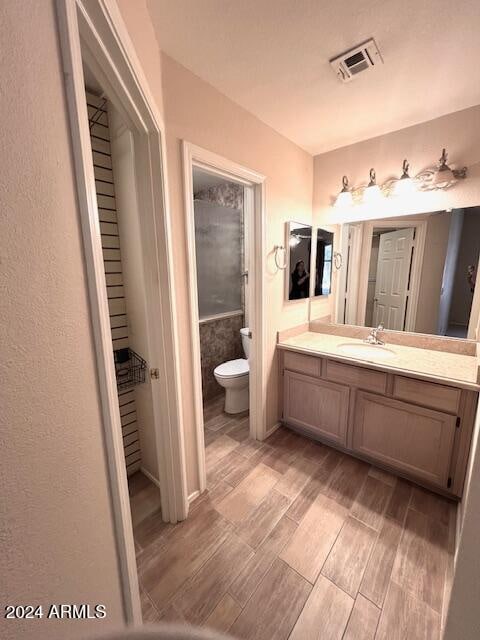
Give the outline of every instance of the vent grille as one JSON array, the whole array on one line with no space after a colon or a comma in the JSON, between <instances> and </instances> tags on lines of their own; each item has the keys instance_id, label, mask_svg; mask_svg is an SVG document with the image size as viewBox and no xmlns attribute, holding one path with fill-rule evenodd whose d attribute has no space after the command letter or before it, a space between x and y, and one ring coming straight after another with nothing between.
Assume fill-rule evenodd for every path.
<instances>
[{"instance_id":1,"label":"vent grille","mask_svg":"<svg viewBox=\"0 0 480 640\"><path fill-rule=\"evenodd\" d=\"M373 38L365 42L330 60L330 63L338 78L343 82L349 82L357 75L362 72L372 69L380 64L383 64L383 59Z\"/></svg>"}]
</instances>

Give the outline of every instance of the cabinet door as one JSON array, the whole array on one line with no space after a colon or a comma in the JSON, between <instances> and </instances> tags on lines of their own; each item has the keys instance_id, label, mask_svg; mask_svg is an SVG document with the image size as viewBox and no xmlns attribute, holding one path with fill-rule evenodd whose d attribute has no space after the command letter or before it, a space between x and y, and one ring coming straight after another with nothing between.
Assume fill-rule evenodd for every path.
<instances>
[{"instance_id":1,"label":"cabinet door","mask_svg":"<svg viewBox=\"0 0 480 640\"><path fill-rule=\"evenodd\" d=\"M454 438L456 418L451 415L419 407L403 402L363 392L358 392L355 405L353 435L353 446L354 450L425 481L447 488L447 484Z\"/></svg>"},{"instance_id":2,"label":"cabinet door","mask_svg":"<svg viewBox=\"0 0 480 640\"><path fill-rule=\"evenodd\" d=\"M346 440L349 398L349 388L338 384L316 379L289 371L284 372L284 419L286 423L306 429L342 446L346 446Z\"/></svg>"}]
</instances>

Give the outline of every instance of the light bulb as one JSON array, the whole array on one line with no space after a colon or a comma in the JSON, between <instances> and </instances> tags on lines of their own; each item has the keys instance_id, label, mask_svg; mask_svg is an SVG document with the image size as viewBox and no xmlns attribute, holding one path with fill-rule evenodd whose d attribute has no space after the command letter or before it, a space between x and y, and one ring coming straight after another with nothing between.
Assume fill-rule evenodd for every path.
<instances>
[{"instance_id":1,"label":"light bulb","mask_svg":"<svg viewBox=\"0 0 480 640\"><path fill-rule=\"evenodd\" d=\"M363 196L364 201L370 203L376 201L380 199L382 194L380 188L376 183L376 177L375 170L372 168L370 171L370 181L368 185L365 189Z\"/></svg>"},{"instance_id":2,"label":"light bulb","mask_svg":"<svg viewBox=\"0 0 480 640\"><path fill-rule=\"evenodd\" d=\"M335 207L348 207L353 204L353 200L351 192L349 189L349 185L347 176L343 176L342 183L343 187L341 191L338 195L335 202Z\"/></svg>"},{"instance_id":3,"label":"light bulb","mask_svg":"<svg viewBox=\"0 0 480 640\"><path fill-rule=\"evenodd\" d=\"M338 194L338 195L335 202L335 207L348 207L352 205L353 204L353 200L352 195L350 191L343 191Z\"/></svg>"},{"instance_id":4,"label":"light bulb","mask_svg":"<svg viewBox=\"0 0 480 640\"><path fill-rule=\"evenodd\" d=\"M394 196L402 196L404 197L412 194L416 189L415 183L408 173L409 169L409 164L406 158L403 162L402 171L402 175L400 179L395 183L394 192Z\"/></svg>"}]
</instances>

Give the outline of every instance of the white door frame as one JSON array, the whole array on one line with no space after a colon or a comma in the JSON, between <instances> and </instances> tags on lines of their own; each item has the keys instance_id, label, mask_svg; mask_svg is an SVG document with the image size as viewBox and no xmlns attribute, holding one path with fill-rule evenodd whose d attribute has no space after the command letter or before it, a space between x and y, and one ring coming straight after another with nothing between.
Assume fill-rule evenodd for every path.
<instances>
[{"instance_id":1,"label":"white door frame","mask_svg":"<svg viewBox=\"0 0 480 640\"><path fill-rule=\"evenodd\" d=\"M352 223L346 223L341 226L340 234L340 246L339 250L343 258L343 264L337 276L336 311L335 322L343 324L356 324L358 289L358 271L354 267L360 264L361 256L362 234L363 233L362 224Z\"/></svg>"},{"instance_id":2,"label":"white door frame","mask_svg":"<svg viewBox=\"0 0 480 640\"><path fill-rule=\"evenodd\" d=\"M351 287L353 291L358 291L356 325L364 326L368 288L368 273L371 255L371 246L374 228L404 228L415 227L416 229L409 296L406 316L405 331L414 332L419 298L421 271L423 263L427 225L427 219L417 219L411 221L403 219L381 220L371 220L364 223L361 238L361 251L353 251L358 256L357 262L351 265L350 269L352 277ZM360 238L356 238L356 242L360 241Z\"/></svg>"},{"instance_id":3,"label":"white door frame","mask_svg":"<svg viewBox=\"0 0 480 640\"><path fill-rule=\"evenodd\" d=\"M174 291L171 282L173 266L169 212L166 191L164 127L116 4L111 0L57 0L57 10L75 170L95 347L108 471L126 622L139 625L142 621L131 517L118 402L99 223L82 64L82 55L93 66L101 84L133 133L137 168L139 209L142 216L144 259L150 366L159 368L160 380L153 380L155 425L160 475L162 516L166 521L174 522L186 518L188 510L179 380Z\"/></svg>"},{"instance_id":4,"label":"white door frame","mask_svg":"<svg viewBox=\"0 0 480 640\"><path fill-rule=\"evenodd\" d=\"M252 188L245 190L244 210L252 212L247 224L249 255L251 262L248 266L249 275L247 308L249 313L249 327L252 333L252 346L250 356L250 374L249 385L250 407L250 436L262 441L266 436L266 411L265 406L266 388L264 354L265 333L264 320L265 226L265 177L260 174L233 162L221 156L183 140L183 158L184 200L186 215L186 234L188 258L188 271L190 306L190 328L193 364L192 370L195 408L195 423L199 477L199 492L205 491L206 485L205 451L199 327L199 321L195 243L195 228L193 194L193 168L197 167Z\"/></svg>"}]
</instances>

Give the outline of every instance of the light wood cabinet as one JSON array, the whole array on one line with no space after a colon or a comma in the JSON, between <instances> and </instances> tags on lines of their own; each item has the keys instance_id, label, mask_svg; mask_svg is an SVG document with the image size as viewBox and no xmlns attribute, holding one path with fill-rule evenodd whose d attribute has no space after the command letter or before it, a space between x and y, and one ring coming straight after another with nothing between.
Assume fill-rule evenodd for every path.
<instances>
[{"instance_id":1,"label":"light wood cabinet","mask_svg":"<svg viewBox=\"0 0 480 640\"><path fill-rule=\"evenodd\" d=\"M342 362L333 359L288 351L283 351L280 363L283 383L281 412L284 423L328 444L335 446L426 486L456 496L462 495L478 397L478 392L459 388L451 384L444 384Z\"/></svg>"},{"instance_id":2,"label":"light wood cabinet","mask_svg":"<svg viewBox=\"0 0 480 640\"><path fill-rule=\"evenodd\" d=\"M460 389L439 384L409 378L401 376L395 376L394 385L393 396L400 399L430 407L451 413L457 413L459 406L461 391Z\"/></svg>"},{"instance_id":3,"label":"light wood cabinet","mask_svg":"<svg viewBox=\"0 0 480 640\"><path fill-rule=\"evenodd\" d=\"M289 424L302 428L319 435L326 439L342 446L346 445L349 397L349 388L343 385L316 379L290 371L285 371L284 378L284 420Z\"/></svg>"},{"instance_id":4,"label":"light wood cabinet","mask_svg":"<svg viewBox=\"0 0 480 640\"><path fill-rule=\"evenodd\" d=\"M383 394L386 392L387 380L387 374L383 372L370 370L369 369L341 363L333 361L326 361L326 378L335 382L339 382L345 384L365 390Z\"/></svg>"},{"instance_id":5,"label":"light wood cabinet","mask_svg":"<svg viewBox=\"0 0 480 640\"><path fill-rule=\"evenodd\" d=\"M397 400L363 392L358 392L355 405L353 425L353 450L403 472L423 479L429 483L448 488L450 467L457 418L449 414L417 406Z\"/></svg>"}]
</instances>

